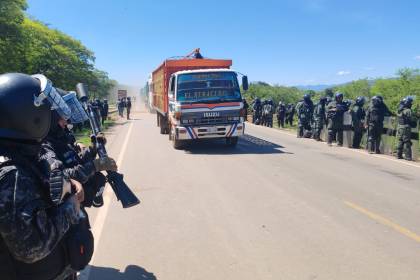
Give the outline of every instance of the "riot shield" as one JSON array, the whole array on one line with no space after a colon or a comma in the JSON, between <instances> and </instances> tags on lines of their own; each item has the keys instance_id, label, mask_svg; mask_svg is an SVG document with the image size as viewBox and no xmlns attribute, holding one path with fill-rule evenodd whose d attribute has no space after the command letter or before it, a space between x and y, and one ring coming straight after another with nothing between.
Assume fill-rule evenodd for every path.
<instances>
[{"instance_id":1,"label":"riot shield","mask_svg":"<svg viewBox=\"0 0 420 280\"><path fill-rule=\"evenodd\" d=\"M384 120L384 126L381 138L381 144L380 149L382 154L393 155L395 155L396 151L396 139L398 131L397 130L397 118L395 117L385 117Z\"/></svg>"},{"instance_id":2,"label":"riot shield","mask_svg":"<svg viewBox=\"0 0 420 280\"><path fill-rule=\"evenodd\" d=\"M352 117L350 112L348 111L347 110L344 114L343 123L343 146L348 147L352 147L353 143L353 139L354 133L352 129Z\"/></svg>"},{"instance_id":3,"label":"riot shield","mask_svg":"<svg viewBox=\"0 0 420 280\"><path fill-rule=\"evenodd\" d=\"M419 157L419 132L420 120L417 120L417 124L415 128L412 128L411 133L412 151L412 158L414 161L418 161Z\"/></svg>"}]
</instances>

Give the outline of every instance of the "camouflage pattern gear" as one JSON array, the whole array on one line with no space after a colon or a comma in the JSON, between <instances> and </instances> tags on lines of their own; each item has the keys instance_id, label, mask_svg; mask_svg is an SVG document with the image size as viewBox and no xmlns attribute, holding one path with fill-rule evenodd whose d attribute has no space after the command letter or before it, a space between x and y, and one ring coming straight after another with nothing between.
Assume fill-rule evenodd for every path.
<instances>
[{"instance_id":1,"label":"camouflage pattern gear","mask_svg":"<svg viewBox=\"0 0 420 280\"><path fill-rule=\"evenodd\" d=\"M253 113L253 123L256 124L260 124L262 115L262 105L260 99L256 98L258 99L255 99L252 105Z\"/></svg>"},{"instance_id":2,"label":"camouflage pattern gear","mask_svg":"<svg viewBox=\"0 0 420 280\"><path fill-rule=\"evenodd\" d=\"M361 139L362 139L364 131L364 126L366 114L365 110L363 107L363 103L357 100L356 99L356 103L351 110L352 128L354 133L352 147L355 148L360 148Z\"/></svg>"},{"instance_id":3,"label":"camouflage pattern gear","mask_svg":"<svg viewBox=\"0 0 420 280\"><path fill-rule=\"evenodd\" d=\"M298 118L298 128L297 137L301 137L305 136L305 131L307 132L311 132L311 126L313 111L314 110L312 101L308 102L304 101L300 101L296 106L296 110Z\"/></svg>"},{"instance_id":4,"label":"camouflage pattern gear","mask_svg":"<svg viewBox=\"0 0 420 280\"><path fill-rule=\"evenodd\" d=\"M315 107L313 115L313 129L314 133L313 138L318 141L322 140L321 139L321 133L326 121L325 107L325 103L326 99L323 99L315 105Z\"/></svg>"},{"instance_id":5,"label":"camouflage pattern gear","mask_svg":"<svg viewBox=\"0 0 420 280\"><path fill-rule=\"evenodd\" d=\"M268 127L272 127L273 125L273 121L274 107L272 103L273 102L268 101L263 107L263 118L262 116L263 121L263 125L267 126Z\"/></svg>"},{"instance_id":6,"label":"camouflage pattern gear","mask_svg":"<svg viewBox=\"0 0 420 280\"><path fill-rule=\"evenodd\" d=\"M341 101L331 101L327 106L327 116L328 122L327 126L328 130L328 141L327 139L328 145L332 143L333 139L336 139L339 146L343 146L343 132L344 114L349 108ZM338 95L337 93L336 99L340 99Z\"/></svg>"},{"instance_id":7,"label":"camouflage pattern gear","mask_svg":"<svg viewBox=\"0 0 420 280\"><path fill-rule=\"evenodd\" d=\"M403 151L406 160L412 160L412 152L411 148L412 144L411 139L411 128L416 126L416 120L413 114L411 108L410 110L411 104L408 102L404 102L402 107L399 108L397 115L398 118L397 137L398 144L397 149L397 157L401 159L403 156Z\"/></svg>"},{"instance_id":8,"label":"camouflage pattern gear","mask_svg":"<svg viewBox=\"0 0 420 280\"><path fill-rule=\"evenodd\" d=\"M293 122L294 118L295 110L294 104L290 103L287 105L286 112L286 124L290 124L288 125L293 126Z\"/></svg>"},{"instance_id":9,"label":"camouflage pattern gear","mask_svg":"<svg viewBox=\"0 0 420 280\"><path fill-rule=\"evenodd\" d=\"M381 137L383 131L383 127L384 127L383 123L385 116L390 116L392 114L384 103L383 103L381 98L375 95L372 99L366 112L365 126L368 127L368 148L369 152L374 153L380 153L380 149Z\"/></svg>"},{"instance_id":10,"label":"camouflage pattern gear","mask_svg":"<svg viewBox=\"0 0 420 280\"><path fill-rule=\"evenodd\" d=\"M280 101L277 112L277 117L278 123L280 127L284 128L285 123L286 111L286 106L281 102Z\"/></svg>"},{"instance_id":11,"label":"camouflage pattern gear","mask_svg":"<svg viewBox=\"0 0 420 280\"><path fill-rule=\"evenodd\" d=\"M7 250L10 254L9 259L13 267L8 268L10 272L15 274L9 279L54 279L59 274L63 272L65 264L59 266L65 258L64 246L60 245L66 233L72 224L78 223L79 219L74 195L58 206L53 205L50 200L45 194L42 186L43 181L38 172L32 165L36 157L27 158L21 155L12 154L2 149L0 153L0 234L1 240ZM0 255L6 253L1 250Z\"/></svg>"}]
</instances>

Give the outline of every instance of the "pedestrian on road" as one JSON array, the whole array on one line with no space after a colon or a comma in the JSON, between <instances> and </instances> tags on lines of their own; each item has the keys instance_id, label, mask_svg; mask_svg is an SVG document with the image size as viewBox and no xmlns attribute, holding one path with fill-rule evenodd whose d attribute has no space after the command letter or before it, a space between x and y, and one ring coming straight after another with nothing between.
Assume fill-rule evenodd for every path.
<instances>
[{"instance_id":1,"label":"pedestrian on road","mask_svg":"<svg viewBox=\"0 0 420 280\"><path fill-rule=\"evenodd\" d=\"M131 97L127 97L127 101L126 101L125 105L127 112L127 120L130 120L130 114L132 105L131 101Z\"/></svg>"},{"instance_id":2,"label":"pedestrian on road","mask_svg":"<svg viewBox=\"0 0 420 280\"><path fill-rule=\"evenodd\" d=\"M343 135L344 117L344 113L349 109L343 101L343 97L344 97L342 93L338 92L335 96L335 100L329 103L327 107L328 133L328 137L327 141L328 145L332 145L333 139L336 138L338 148L343 146Z\"/></svg>"},{"instance_id":3,"label":"pedestrian on road","mask_svg":"<svg viewBox=\"0 0 420 280\"><path fill-rule=\"evenodd\" d=\"M123 117L123 110L124 108L123 101L122 99L118 99L117 102L117 106L118 112L120 117Z\"/></svg>"},{"instance_id":4,"label":"pedestrian on road","mask_svg":"<svg viewBox=\"0 0 420 280\"><path fill-rule=\"evenodd\" d=\"M298 118L298 125L297 136L298 138L305 137L310 137L311 131L311 124L314 108L313 101L312 103L311 97L309 94L305 94L302 99L296 106L296 110Z\"/></svg>"},{"instance_id":5,"label":"pedestrian on road","mask_svg":"<svg viewBox=\"0 0 420 280\"><path fill-rule=\"evenodd\" d=\"M360 96L356 98L355 103L351 110L352 128L354 133L353 138L352 148L359 149L360 147L361 140L363 136L365 128L364 126L366 114L364 107L365 102L365 98L361 96Z\"/></svg>"},{"instance_id":6,"label":"pedestrian on road","mask_svg":"<svg viewBox=\"0 0 420 280\"><path fill-rule=\"evenodd\" d=\"M407 96L402 100L398 109L397 117L398 117L397 137L398 141L397 152L397 158L402 160L403 156L403 151L406 160L411 161L412 159L412 152L411 148L412 144L411 141L411 129L417 126L417 122L416 118L414 115L411 108L413 103L413 97Z\"/></svg>"}]
</instances>

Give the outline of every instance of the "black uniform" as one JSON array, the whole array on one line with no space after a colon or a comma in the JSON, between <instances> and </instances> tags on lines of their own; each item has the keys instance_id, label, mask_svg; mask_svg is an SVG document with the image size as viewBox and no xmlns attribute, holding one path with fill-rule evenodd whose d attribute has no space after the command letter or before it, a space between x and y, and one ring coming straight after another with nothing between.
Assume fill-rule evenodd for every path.
<instances>
[{"instance_id":1,"label":"black uniform","mask_svg":"<svg viewBox=\"0 0 420 280\"><path fill-rule=\"evenodd\" d=\"M286 124L290 124L288 125L293 126L293 122L294 118L295 110L294 104L290 104L292 103L288 104L286 111Z\"/></svg>"},{"instance_id":2,"label":"black uniform","mask_svg":"<svg viewBox=\"0 0 420 280\"><path fill-rule=\"evenodd\" d=\"M342 100L342 94L337 94L335 101L330 102L327 106L327 115L328 123L327 127L328 131L328 137L327 141L330 146L334 138L336 139L338 147L343 145L343 135L344 117L344 113L349 109L346 105Z\"/></svg>"},{"instance_id":3,"label":"black uniform","mask_svg":"<svg viewBox=\"0 0 420 280\"><path fill-rule=\"evenodd\" d=\"M107 101L108 100L104 100L102 107L101 113L102 119L102 124L104 124L104 121L107 120L109 111L109 105Z\"/></svg>"},{"instance_id":4,"label":"black uniform","mask_svg":"<svg viewBox=\"0 0 420 280\"><path fill-rule=\"evenodd\" d=\"M297 137L310 137L311 131L311 124L312 120L313 110L314 109L312 100L308 99L307 100L303 100L299 102L296 106L296 110L298 118L298 126Z\"/></svg>"},{"instance_id":5,"label":"black uniform","mask_svg":"<svg viewBox=\"0 0 420 280\"><path fill-rule=\"evenodd\" d=\"M280 102L277 111L277 117L278 123L281 128L284 128L285 122L286 112L286 108L284 104Z\"/></svg>"},{"instance_id":6,"label":"black uniform","mask_svg":"<svg viewBox=\"0 0 420 280\"><path fill-rule=\"evenodd\" d=\"M364 131L364 125L365 121L366 113L365 109L363 107L363 103L357 101L356 99L356 103L351 110L352 124L352 128L354 133L352 147L355 148L360 148L361 139L362 139Z\"/></svg>"},{"instance_id":7,"label":"black uniform","mask_svg":"<svg viewBox=\"0 0 420 280\"><path fill-rule=\"evenodd\" d=\"M38 107L34 105L34 97L38 96L42 91L54 101L58 101L57 96L53 96L54 92L46 90L48 83L44 76L35 78L22 74L6 74L0 76L3 83L0 84L0 275L2 280L42 280L63 279L73 272L67 257L69 232L70 227L79 222L78 207L74 195L64 199L59 205L55 205L45 190L47 180L36 166L41 140L47 135L51 114L51 104L47 105L50 99L40 101ZM3 115L7 111L7 117Z\"/></svg>"},{"instance_id":8,"label":"black uniform","mask_svg":"<svg viewBox=\"0 0 420 280\"><path fill-rule=\"evenodd\" d=\"M127 100L125 104L127 112L127 120L131 119L130 118L131 106L132 108L131 98L127 98Z\"/></svg>"},{"instance_id":9,"label":"black uniform","mask_svg":"<svg viewBox=\"0 0 420 280\"><path fill-rule=\"evenodd\" d=\"M370 152L380 153L380 147L381 137L383 130L383 123L385 116L389 116L392 114L387 107L383 102L381 98L377 97L373 97L366 113L366 119L365 123L368 128L368 148Z\"/></svg>"}]
</instances>

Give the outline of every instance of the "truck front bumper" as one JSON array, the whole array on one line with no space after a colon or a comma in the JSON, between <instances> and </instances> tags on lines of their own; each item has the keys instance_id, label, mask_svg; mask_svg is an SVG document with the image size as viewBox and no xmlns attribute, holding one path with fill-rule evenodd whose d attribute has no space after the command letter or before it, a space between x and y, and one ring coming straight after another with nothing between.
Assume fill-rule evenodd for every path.
<instances>
[{"instance_id":1,"label":"truck front bumper","mask_svg":"<svg viewBox=\"0 0 420 280\"><path fill-rule=\"evenodd\" d=\"M175 127L175 136L177 140L189 140L202 139L217 138L236 137L244 135L245 125L242 121L239 123L225 125L203 126L179 126Z\"/></svg>"}]
</instances>

